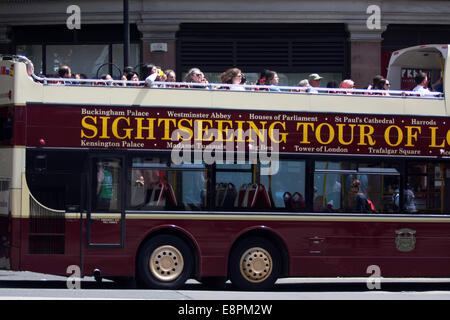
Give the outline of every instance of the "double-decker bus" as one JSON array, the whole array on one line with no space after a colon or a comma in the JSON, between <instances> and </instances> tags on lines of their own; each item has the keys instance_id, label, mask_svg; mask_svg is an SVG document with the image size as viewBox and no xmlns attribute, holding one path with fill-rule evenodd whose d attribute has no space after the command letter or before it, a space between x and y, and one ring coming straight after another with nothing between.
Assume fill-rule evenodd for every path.
<instances>
[{"instance_id":1,"label":"double-decker bus","mask_svg":"<svg viewBox=\"0 0 450 320\"><path fill-rule=\"evenodd\" d=\"M156 83L146 87L113 85L86 80L64 83L64 79L43 79L27 73L27 61L22 57L2 57L0 64L0 265L4 268L67 276L68 266L79 266L82 275L118 279L122 277L136 278L147 287L172 289L181 287L189 279L219 284L229 280L240 289L251 290L269 289L277 279L285 277L367 277L368 266L378 266L382 277L449 277L450 267L450 107L447 102L450 89L447 45L427 45L397 51L392 55L388 75L393 89L387 92L361 90L321 89L317 92L305 92L304 88L282 87L277 92L249 86L242 90L222 90L224 86ZM441 75L444 80L443 93L423 95L402 88L417 71L424 71L434 80Z\"/></svg>"}]
</instances>

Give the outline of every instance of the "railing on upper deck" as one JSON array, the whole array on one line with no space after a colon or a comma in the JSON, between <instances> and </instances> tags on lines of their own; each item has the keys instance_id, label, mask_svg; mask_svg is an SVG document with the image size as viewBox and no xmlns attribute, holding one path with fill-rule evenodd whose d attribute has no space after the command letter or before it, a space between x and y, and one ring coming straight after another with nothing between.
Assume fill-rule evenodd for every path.
<instances>
[{"instance_id":1,"label":"railing on upper deck","mask_svg":"<svg viewBox=\"0 0 450 320\"><path fill-rule=\"evenodd\" d=\"M289 93L303 94L336 95L377 97L396 98L426 98L443 99L444 95L442 92L431 92L424 95L415 91L399 90L386 90L339 88L285 86L265 85L242 85L219 83L198 83L176 82L160 82L156 81L149 83L145 81L112 80L94 79L76 79L52 78L40 77L33 74L34 81L51 86L61 85L78 86L107 86L119 88L174 89L217 90L221 91L226 90L240 92L254 92Z\"/></svg>"},{"instance_id":2,"label":"railing on upper deck","mask_svg":"<svg viewBox=\"0 0 450 320\"><path fill-rule=\"evenodd\" d=\"M144 81L112 80L94 79L73 79L40 77L32 73L31 76L35 81L45 85L54 86L58 85L73 86L107 86L119 88L145 88L150 89L154 88L161 89L169 89L173 90L182 89L207 90L225 90L241 92L266 92L286 94L291 93L313 95L340 95L362 97L360 96L374 97L397 98L423 98L444 99L444 93L440 92L431 92L424 95L415 91L397 90L383 90L344 88L325 88L321 87L317 88L309 87L287 86L261 85L242 85L219 83L200 83ZM26 64L32 65L32 63L28 58L18 55L0 55L0 60L12 60L22 62Z\"/></svg>"}]
</instances>

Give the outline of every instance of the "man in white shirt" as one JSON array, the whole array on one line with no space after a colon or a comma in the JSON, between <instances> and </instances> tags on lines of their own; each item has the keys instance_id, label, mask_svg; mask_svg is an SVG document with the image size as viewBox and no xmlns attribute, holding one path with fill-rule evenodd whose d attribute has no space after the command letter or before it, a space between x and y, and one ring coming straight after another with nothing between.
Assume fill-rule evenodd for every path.
<instances>
[{"instance_id":1,"label":"man in white shirt","mask_svg":"<svg viewBox=\"0 0 450 320\"><path fill-rule=\"evenodd\" d=\"M427 75L423 72L419 72L415 77L416 87L412 90L419 93L421 95L419 96L431 95L431 93L429 89L427 88L428 80Z\"/></svg>"},{"instance_id":2,"label":"man in white shirt","mask_svg":"<svg viewBox=\"0 0 450 320\"><path fill-rule=\"evenodd\" d=\"M308 80L310 87L310 88L309 92L314 93L318 93L319 91L315 88L319 88L320 86L320 81L324 78L318 75L320 74L315 73L308 75Z\"/></svg>"}]
</instances>

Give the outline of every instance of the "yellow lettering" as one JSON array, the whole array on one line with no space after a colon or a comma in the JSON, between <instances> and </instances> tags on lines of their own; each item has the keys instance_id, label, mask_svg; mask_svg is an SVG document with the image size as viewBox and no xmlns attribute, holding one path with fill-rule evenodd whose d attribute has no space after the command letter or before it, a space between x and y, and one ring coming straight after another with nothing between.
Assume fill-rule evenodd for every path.
<instances>
[{"instance_id":1,"label":"yellow lettering","mask_svg":"<svg viewBox=\"0 0 450 320\"><path fill-rule=\"evenodd\" d=\"M282 138L278 140L275 139L274 134L274 128L277 124L281 125L282 129L285 130L286 130L285 126L285 122L274 121L269 127L269 131L268 133L269 137L273 142L278 143L284 142L285 144L287 141L287 137L288 133L282 133L278 132L278 136L279 136ZM275 130L277 130L276 128Z\"/></svg>"},{"instance_id":2,"label":"yellow lettering","mask_svg":"<svg viewBox=\"0 0 450 320\"><path fill-rule=\"evenodd\" d=\"M148 130L148 135L145 139L149 140L153 140L155 139L154 134L154 124L155 118L147 118L137 117L135 118L136 122L136 134L135 139L140 139L140 140L144 139L143 134L143 130ZM144 127L143 122L145 120L148 122L148 126Z\"/></svg>"},{"instance_id":3,"label":"yellow lettering","mask_svg":"<svg viewBox=\"0 0 450 320\"><path fill-rule=\"evenodd\" d=\"M231 129L233 125L232 121L228 120L216 120L217 126L220 136L218 141L233 141L233 135L229 135L228 133L228 129ZM226 134L224 139L222 133ZM229 127L227 126L228 124L229 126Z\"/></svg>"},{"instance_id":4,"label":"yellow lettering","mask_svg":"<svg viewBox=\"0 0 450 320\"><path fill-rule=\"evenodd\" d=\"M308 144L312 143L308 140L308 127L312 127L311 128L314 132L314 123L308 123L298 122L297 125L297 132L302 126L303 130L302 135L303 139L299 142L302 144Z\"/></svg>"},{"instance_id":5,"label":"yellow lettering","mask_svg":"<svg viewBox=\"0 0 450 320\"><path fill-rule=\"evenodd\" d=\"M178 135L177 139L180 140L191 140L193 136L192 123L192 119L184 119L186 118L182 119L178 122L178 129L187 133L189 136L185 138L183 138L183 135L179 134ZM181 123L186 122L189 124L189 127L185 126Z\"/></svg>"},{"instance_id":6,"label":"yellow lettering","mask_svg":"<svg viewBox=\"0 0 450 320\"><path fill-rule=\"evenodd\" d=\"M164 136L160 139L163 140L171 140L171 134L170 136L171 131L170 128L170 124L174 124L172 125L176 126L176 120L174 119L162 118L158 120L158 128L163 122Z\"/></svg>"},{"instance_id":7,"label":"yellow lettering","mask_svg":"<svg viewBox=\"0 0 450 320\"><path fill-rule=\"evenodd\" d=\"M252 138L253 136L253 134L251 133L255 132L256 134L262 142L265 142L264 129L265 131L265 125L267 122L268 121L263 121L259 122L262 124L262 133L261 131L253 121L248 121L250 133L249 142L254 142Z\"/></svg>"},{"instance_id":8,"label":"yellow lettering","mask_svg":"<svg viewBox=\"0 0 450 320\"><path fill-rule=\"evenodd\" d=\"M336 124L338 128L338 140L340 144L345 145L349 145L353 143L354 139L354 127L357 125L353 124L349 124L348 126L349 126L351 131L350 134L350 141L344 141L344 127L347 125L345 124Z\"/></svg>"},{"instance_id":9,"label":"yellow lettering","mask_svg":"<svg viewBox=\"0 0 450 320\"><path fill-rule=\"evenodd\" d=\"M315 134L316 138L319 143L324 144L328 144L332 142L335 136L335 132L333 127L330 124L326 123L320 123L322 124L318 125ZM324 126L328 127L329 135L329 137L327 141L324 141L323 142L321 132L322 134L322 127L324 127Z\"/></svg>"},{"instance_id":10,"label":"yellow lettering","mask_svg":"<svg viewBox=\"0 0 450 320\"><path fill-rule=\"evenodd\" d=\"M402 142L403 138L403 133L400 127L399 127L395 125L392 125L385 129L385 135L384 133L386 143L390 146L397 146ZM397 141L396 143L392 143L390 137L390 133L391 129L395 129L397 132Z\"/></svg>"},{"instance_id":11,"label":"yellow lettering","mask_svg":"<svg viewBox=\"0 0 450 320\"><path fill-rule=\"evenodd\" d=\"M405 146L411 147L416 146L414 145L412 140L414 137L414 142L417 142L418 136L418 134L421 134L421 127L417 126L405 126L405 127L407 130L407 142ZM413 130L418 130L414 132L413 131Z\"/></svg>"},{"instance_id":12,"label":"yellow lettering","mask_svg":"<svg viewBox=\"0 0 450 320\"><path fill-rule=\"evenodd\" d=\"M125 121L129 127L130 125L130 120L127 116L127 118L123 117L119 117L115 119L112 124L112 132L114 136L115 137L119 139L131 139L131 132L134 130L131 128L127 128L122 130L126 132L125 136L120 136L118 132L118 122L121 120L125 120Z\"/></svg>"},{"instance_id":13,"label":"yellow lettering","mask_svg":"<svg viewBox=\"0 0 450 320\"><path fill-rule=\"evenodd\" d=\"M86 116L82 118L82 127L88 130L91 130L93 134L89 135L82 129L81 132L81 138L86 138L90 139L96 137L98 133L98 130L96 126L95 126L97 123L97 117L90 116ZM88 123L87 119L91 119L93 123L93 124Z\"/></svg>"},{"instance_id":14,"label":"yellow lettering","mask_svg":"<svg viewBox=\"0 0 450 320\"><path fill-rule=\"evenodd\" d=\"M102 134L99 138L104 139L108 139L111 137L107 135L108 127L108 119L110 119L110 117L100 117L100 118L102 121Z\"/></svg>"},{"instance_id":15,"label":"yellow lettering","mask_svg":"<svg viewBox=\"0 0 450 320\"><path fill-rule=\"evenodd\" d=\"M371 125L367 125L361 124L360 127L360 143L359 141L358 145L367 145L366 141L366 137L369 145L375 145L376 141L372 138L372 134L374 133L374 129ZM366 129L368 129L368 132L366 132Z\"/></svg>"},{"instance_id":16,"label":"yellow lettering","mask_svg":"<svg viewBox=\"0 0 450 320\"><path fill-rule=\"evenodd\" d=\"M430 143L429 147L444 147L445 145L445 141L441 141L443 142L439 145L436 144L436 132L438 128L439 127L429 127L429 128L431 131L431 145ZM448 132L447 134L447 139L448 137Z\"/></svg>"}]
</instances>

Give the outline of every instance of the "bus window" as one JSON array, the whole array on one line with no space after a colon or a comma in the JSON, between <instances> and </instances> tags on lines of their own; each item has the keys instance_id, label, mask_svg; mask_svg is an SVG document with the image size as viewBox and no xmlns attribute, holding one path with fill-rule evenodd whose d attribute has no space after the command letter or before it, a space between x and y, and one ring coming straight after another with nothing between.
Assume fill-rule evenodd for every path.
<instances>
[{"instance_id":1,"label":"bus window","mask_svg":"<svg viewBox=\"0 0 450 320\"><path fill-rule=\"evenodd\" d=\"M248 194L252 185L259 182L258 176L256 173L256 166L249 164L216 164L215 205L216 209L221 210L233 210L236 208L247 208L249 204ZM247 197L244 196L247 192Z\"/></svg>"},{"instance_id":2,"label":"bus window","mask_svg":"<svg viewBox=\"0 0 450 320\"><path fill-rule=\"evenodd\" d=\"M205 165L172 165L157 156L152 158L134 158L129 174L129 191L128 208L132 210L139 210L143 211L152 210L205 210L207 207L207 171Z\"/></svg>"},{"instance_id":3,"label":"bus window","mask_svg":"<svg viewBox=\"0 0 450 320\"><path fill-rule=\"evenodd\" d=\"M392 213L400 211L394 205L393 197L396 189L400 184L400 177L399 170L394 166L381 163L371 164L343 162L316 162L314 178L314 212L343 212L366 213L375 212Z\"/></svg>"},{"instance_id":4,"label":"bus window","mask_svg":"<svg viewBox=\"0 0 450 320\"><path fill-rule=\"evenodd\" d=\"M300 211L306 208L305 201L305 161L300 161L280 160L278 171L275 175L261 175L261 183L266 186L270 193L273 203L273 207L277 209L284 209L288 211Z\"/></svg>"},{"instance_id":5,"label":"bus window","mask_svg":"<svg viewBox=\"0 0 450 320\"><path fill-rule=\"evenodd\" d=\"M92 175L95 195L92 199L93 199L92 207L94 211L100 212L111 211L121 211L121 174L120 174L122 165L120 159L115 159L103 158L101 159L94 159L95 166L92 169L96 171Z\"/></svg>"},{"instance_id":6,"label":"bus window","mask_svg":"<svg viewBox=\"0 0 450 320\"><path fill-rule=\"evenodd\" d=\"M446 203L446 199L445 180L449 170L443 163L415 162L407 164L407 184L409 192L405 192L404 199L404 210L409 212L416 211L423 213L441 214L445 212L445 208L448 208L448 203Z\"/></svg>"}]
</instances>

